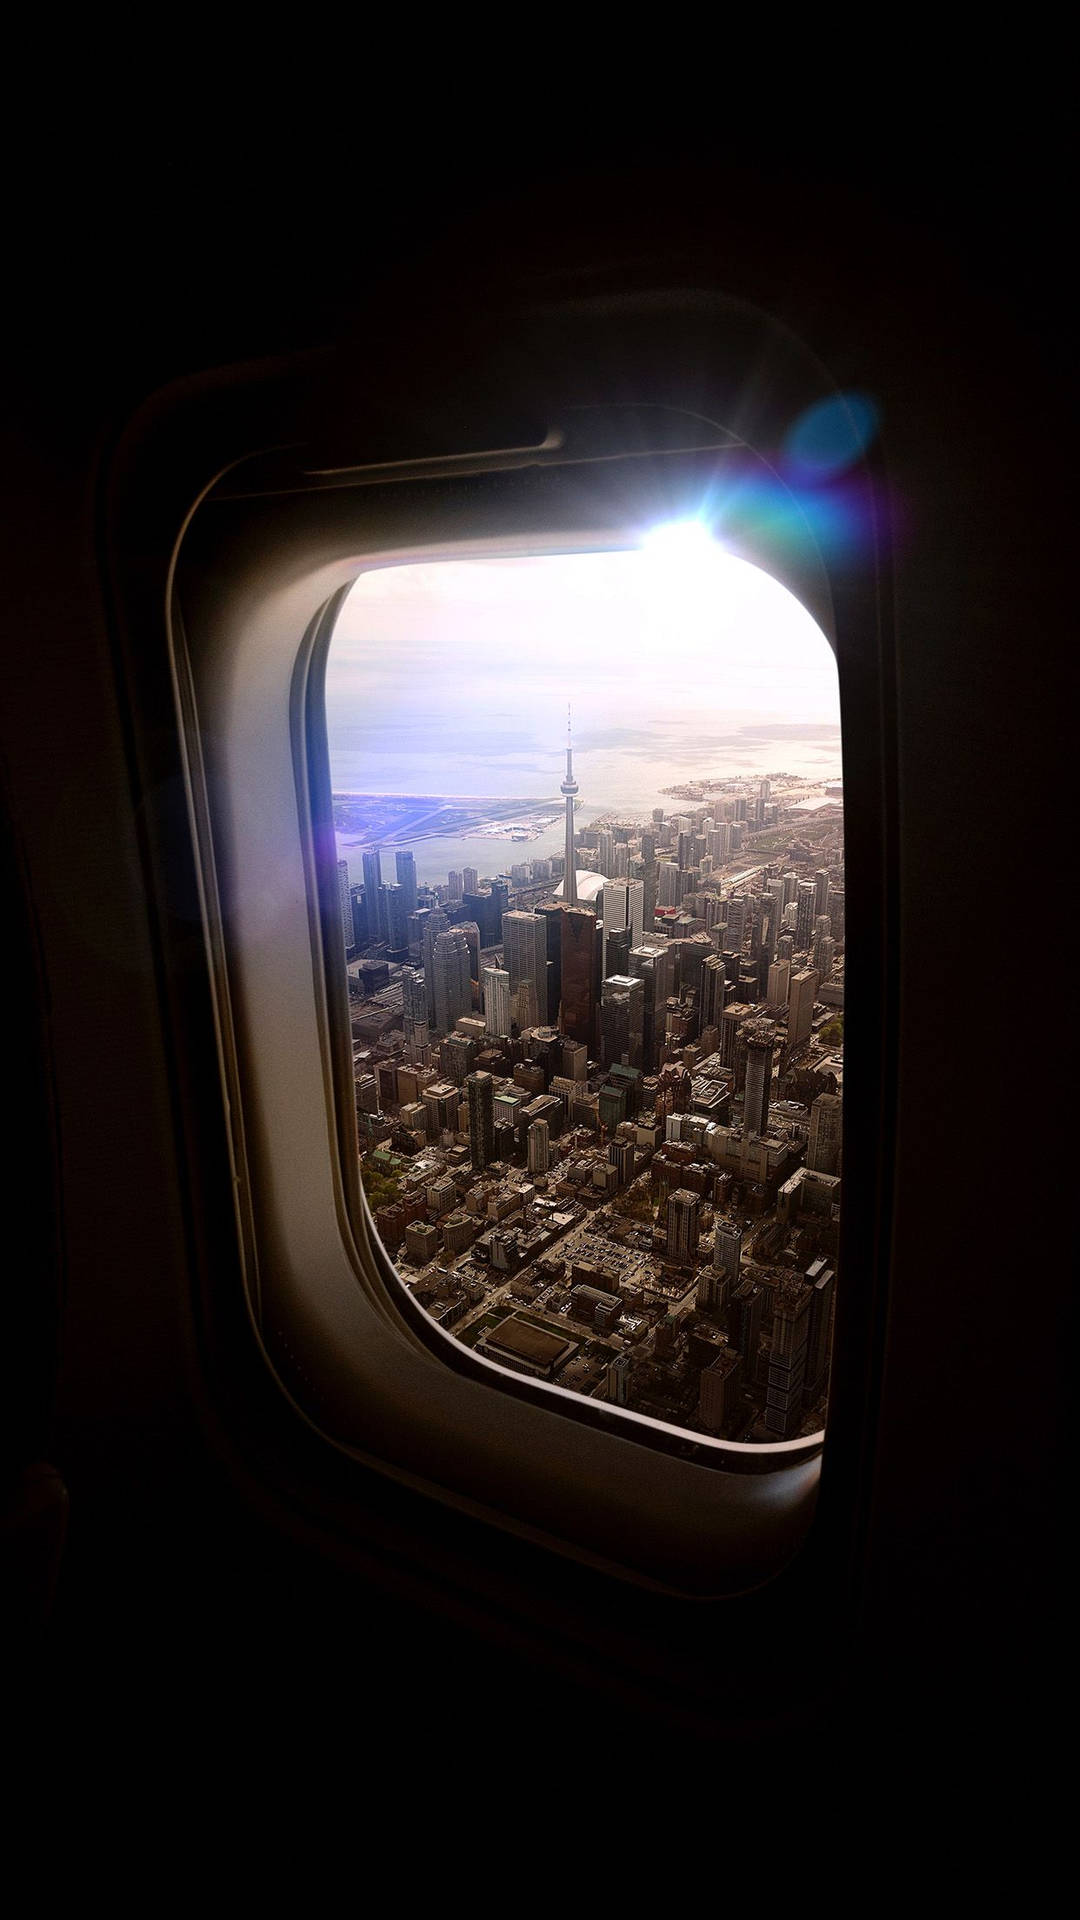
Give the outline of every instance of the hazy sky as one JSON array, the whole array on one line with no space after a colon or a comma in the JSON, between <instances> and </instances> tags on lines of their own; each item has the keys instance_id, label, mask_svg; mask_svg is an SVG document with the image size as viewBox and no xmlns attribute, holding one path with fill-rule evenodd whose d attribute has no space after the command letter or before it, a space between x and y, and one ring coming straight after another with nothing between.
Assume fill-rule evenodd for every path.
<instances>
[{"instance_id":1,"label":"hazy sky","mask_svg":"<svg viewBox=\"0 0 1080 1920\"><path fill-rule=\"evenodd\" d=\"M742 748L775 744L774 766L794 765L792 747L833 770L839 767L839 716L836 672L831 650L813 619L785 588L756 568L707 543L674 539L671 545L620 553L452 562L385 568L362 575L340 615L327 672L327 705L335 784L362 788L368 763L373 790L547 793L557 791L568 697L573 702L575 747L585 756L625 753L668 761L685 747L696 771L712 753L725 763ZM434 786L417 787L416 759L437 756L443 775ZM387 751L402 761L401 781L387 777ZM447 761L460 760L461 778L451 784Z\"/></svg>"}]
</instances>

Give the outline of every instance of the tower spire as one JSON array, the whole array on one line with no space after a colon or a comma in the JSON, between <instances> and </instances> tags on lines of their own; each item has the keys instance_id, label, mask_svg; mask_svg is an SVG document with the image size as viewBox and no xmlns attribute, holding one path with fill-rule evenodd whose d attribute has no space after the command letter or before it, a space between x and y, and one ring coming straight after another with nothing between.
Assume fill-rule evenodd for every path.
<instances>
[{"instance_id":1,"label":"tower spire","mask_svg":"<svg viewBox=\"0 0 1080 1920\"><path fill-rule=\"evenodd\" d=\"M564 904L577 905L576 868L574 846L574 797L578 791L578 785L574 777L572 762L571 713L568 702L567 722L566 776L560 789L565 797L566 815L565 861L563 890Z\"/></svg>"}]
</instances>

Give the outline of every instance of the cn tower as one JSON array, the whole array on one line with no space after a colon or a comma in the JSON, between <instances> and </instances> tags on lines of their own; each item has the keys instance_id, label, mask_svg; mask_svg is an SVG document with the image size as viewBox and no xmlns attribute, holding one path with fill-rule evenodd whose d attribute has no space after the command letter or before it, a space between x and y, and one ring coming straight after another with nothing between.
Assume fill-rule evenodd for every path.
<instances>
[{"instance_id":1,"label":"cn tower","mask_svg":"<svg viewBox=\"0 0 1080 1920\"><path fill-rule=\"evenodd\" d=\"M573 776L570 709L568 704L566 763L566 774L561 786L561 791L565 797L566 813L565 840L565 864L563 888L563 900L565 905L577 905L576 868L574 846L574 797L578 792L578 784Z\"/></svg>"}]
</instances>

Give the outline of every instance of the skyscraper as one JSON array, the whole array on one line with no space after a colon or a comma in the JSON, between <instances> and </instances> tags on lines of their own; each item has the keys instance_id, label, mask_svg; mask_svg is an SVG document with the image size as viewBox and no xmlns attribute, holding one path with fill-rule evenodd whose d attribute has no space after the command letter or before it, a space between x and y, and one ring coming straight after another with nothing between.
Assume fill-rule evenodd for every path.
<instances>
[{"instance_id":1,"label":"skyscraper","mask_svg":"<svg viewBox=\"0 0 1080 1920\"><path fill-rule=\"evenodd\" d=\"M565 798L565 860L563 890L564 903L568 906L575 906L577 901L576 880L576 867L574 843L574 797L578 791L578 784L573 776L570 710L568 705L567 747L566 752L566 775L560 788Z\"/></svg>"},{"instance_id":2,"label":"skyscraper","mask_svg":"<svg viewBox=\"0 0 1080 1920\"><path fill-rule=\"evenodd\" d=\"M810 1170L832 1175L837 1174L842 1137L842 1100L839 1095L823 1093L814 1100L810 1112L809 1139L805 1164Z\"/></svg>"},{"instance_id":3,"label":"skyscraper","mask_svg":"<svg viewBox=\"0 0 1080 1920\"><path fill-rule=\"evenodd\" d=\"M714 1239L713 1268L716 1273L725 1275L730 1282L732 1292L739 1283L742 1238L742 1231L735 1222L718 1218L715 1227Z\"/></svg>"},{"instance_id":4,"label":"skyscraper","mask_svg":"<svg viewBox=\"0 0 1080 1920\"><path fill-rule=\"evenodd\" d=\"M746 1038L747 1053L743 1116L744 1133L762 1135L767 1133L775 1033L775 1028L771 1022L763 1020L751 1023Z\"/></svg>"},{"instance_id":5,"label":"skyscraper","mask_svg":"<svg viewBox=\"0 0 1080 1920\"><path fill-rule=\"evenodd\" d=\"M409 1059L415 1061L421 1052L427 1048L429 1039L427 993L423 976L411 968L405 966L402 970L403 1000L403 1023L406 1048Z\"/></svg>"},{"instance_id":6,"label":"skyscraper","mask_svg":"<svg viewBox=\"0 0 1080 1920\"><path fill-rule=\"evenodd\" d=\"M681 1264L689 1264L694 1258L698 1246L700 1201L697 1194L686 1189L678 1189L671 1193L668 1200L666 1254L667 1260Z\"/></svg>"},{"instance_id":7,"label":"skyscraper","mask_svg":"<svg viewBox=\"0 0 1080 1920\"><path fill-rule=\"evenodd\" d=\"M380 915L379 894L382 885L380 851L377 847L362 855L365 896L368 909L368 936L373 943L385 938Z\"/></svg>"},{"instance_id":8,"label":"skyscraper","mask_svg":"<svg viewBox=\"0 0 1080 1920\"><path fill-rule=\"evenodd\" d=\"M409 850L398 850L395 856L397 881L403 890L406 917L416 911L417 903L417 883L414 853Z\"/></svg>"},{"instance_id":9,"label":"skyscraper","mask_svg":"<svg viewBox=\"0 0 1080 1920\"><path fill-rule=\"evenodd\" d=\"M643 1070L649 1074L657 1070L664 1041L667 1000L674 991L675 957L670 944L660 939L647 939L630 952L629 973L642 980L644 987L643 1016Z\"/></svg>"},{"instance_id":10,"label":"skyscraper","mask_svg":"<svg viewBox=\"0 0 1080 1920\"><path fill-rule=\"evenodd\" d=\"M550 1150L550 1131L547 1121L538 1117L530 1126L526 1137L528 1170L532 1173L548 1173Z\"/></svg>"},{"instance_id":11,"label":"skyscraper","mask_svg":"<svg viewBox=\"0 0 1080 1920\"><path fill-rule=\"evenodd\" d=\"M337 865L339 897L345 950L351 950L354 944L352 906L348 864L346 860L338 860Z\"/></svg>"},{"instance_id":12,"label":"skyscraper","mask_svg":"<svg viewBox=\"0 0 1080 1920\"><path fill-rule=\"evenodd\" d=\"M769 965L766 998L768 1005L778 1008L786 1007L790 980L790 962L778 960Z\"/></svg>"},{"instance_id":13,"label":"skyscraper","mask_svg":"<svg viewBox=\"0 0 1080 1920\"><path fill-rule=\"evenodd\" d=\"M590 907L571 906L564 909L562 916L562 1004L561 1025L566 1036L592 1050L595 1006L594 971L594 950L596 943L596 916Z\"/></svg>"},{"instance_id":14,"label":"skyscraper","mask_svg":"<svg viewBox=\"0 0 1080 1920\"><path fill-rule=\"evenodd\" d=\"M548 1020L547 987L547 926L545 920L534 912L513 911L503 914L502 935L504 968L509 972L512 997L519 997L525 984L530 982L533 990L528 1024L546 1024ZM526 1024L519 1011L519 1024Z\"/></svg>"},{"instance_id":15,"label":"skyscraper","mask_svg":"<svg viewBox=\"0 0 1080 1920\"><path fill-rule=\"evenodd\" d=\"M510 1035L511 1021L510 996L511 990L509 973L503 969L485 968L483 972L483 991L485 1024L487 1033L494 1037L506 1037Z\"/></svg>"},{"instance_id":16,"label":"skyscraper","mask_svg":"<svg viewBox=\"0 0 1080 1920\"><path fill-rule=\"evenodd\" d=\"M789 1048L799 1047L810 1037L815 999L820 977L815 972L805 968L791 976L789 992L787 1042Z\"/></svg>"},{"instance_id":17,"label":"skyscraper","mask_svg":"<svg viewBox=\"0 0 1080 1920\"><path fill-rule=\"evenodd\" d=\"M644 985L640 977L615 975L604 979L602 986L601 1013L601 1063L606 1067L621 1063L641 1069L643 1054Z\"/></svg>"},{"instance_id":18,"label":"skyscraper","mask_svg":"<svg viewBox=\"0 0 1080 1920\"><path fill-rule=\"evenodd\" d=\"M422 919L422 955L424 972L428 985L429 1018L434 1018L434 1008L432 983L434 947L438 935L449 928L449 922L442 910L435 908L417 914L416 918Z\"/></svg>"},{"instance_id":19,"label":"skyscraper","mask_svg":"<svg viewBox=\"0 0 1080 1920\"><path fill-rule=\"evenodd\" d=\"M602 907L604 942L602 969L605 977L615 970L608 961L608 941L611 933L629 929L631 934L630 948L640 945L643 933L644 886L640 880L608 880L602 888Z\"/></svg>"},{"instance_id":20,"label":"skyscraper","mask_svg":"<svg viewBox=\"0 0 1080 1920\"><path fill-rule=\"evenodd\" d=\"M816 890L814 881L807 880L798 882L797 915L795 933L795 945L798 952L809 952L816 909L815 904Z\"/></svg>"},{"instance_id":21,"label":"skyscraper","mask_svg":"<svg viewBox=\"0 0 1080 1920\"><path fill-rule=\"evenodd\" d=\"M433 1002L434 1024L437 1031L448 1035L460 1017L471 1012L471 987L468 944L464 934L457 928L438 933L434 946L431 971L430 996Z\"/></svg>"},{"instance_id":22,"label":"skyscraper","mask_svg":"<svg viewBox=\"0 0 1080 1920\"><path fill-rule=\"evenodd\" d=\"M561 969L562 907L559 902L548 902L537 907L536 912L545 925L546 935L548 1002L548 1022L554 1026L558 1022L561 997Z\"/></svg>"},{"instance_id":23,"label":"skyscraper","mask_svg":"<svg viewBox=\"0 0 1080 1920\"><path fill-rule=\"evenodd\" d=\"M494 1112L494 1077L485 1071L476 1071L467 1076L464 1083L468 1103L470 1154L472 1166L479 1170L490 1164L495 1157Z\"/></svg>"}]
</instances>

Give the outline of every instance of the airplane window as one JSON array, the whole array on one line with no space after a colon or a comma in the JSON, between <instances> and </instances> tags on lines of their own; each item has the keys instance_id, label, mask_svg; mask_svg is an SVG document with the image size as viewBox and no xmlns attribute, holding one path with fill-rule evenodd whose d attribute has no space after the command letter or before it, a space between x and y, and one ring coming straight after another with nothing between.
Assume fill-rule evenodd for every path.
<instances>
[{"instance_id":1,"label":"airplane window","mask_svg":"<svg viewBox=\"0 0 1080 1920\"><path fill-rule=\"evenodd\" d=\"M626 550L383 565L361 573L338 614L326 672L326 704L361 1184L376 1232L405 1289L440 1329L499 1368L703 1436L762 1445L815 1435L825 1424L838 1267L842 1167L845 893L840 711L835 660L821 628L793 594L694 521L657 528Z\"/></svg>"}]
</instances>

